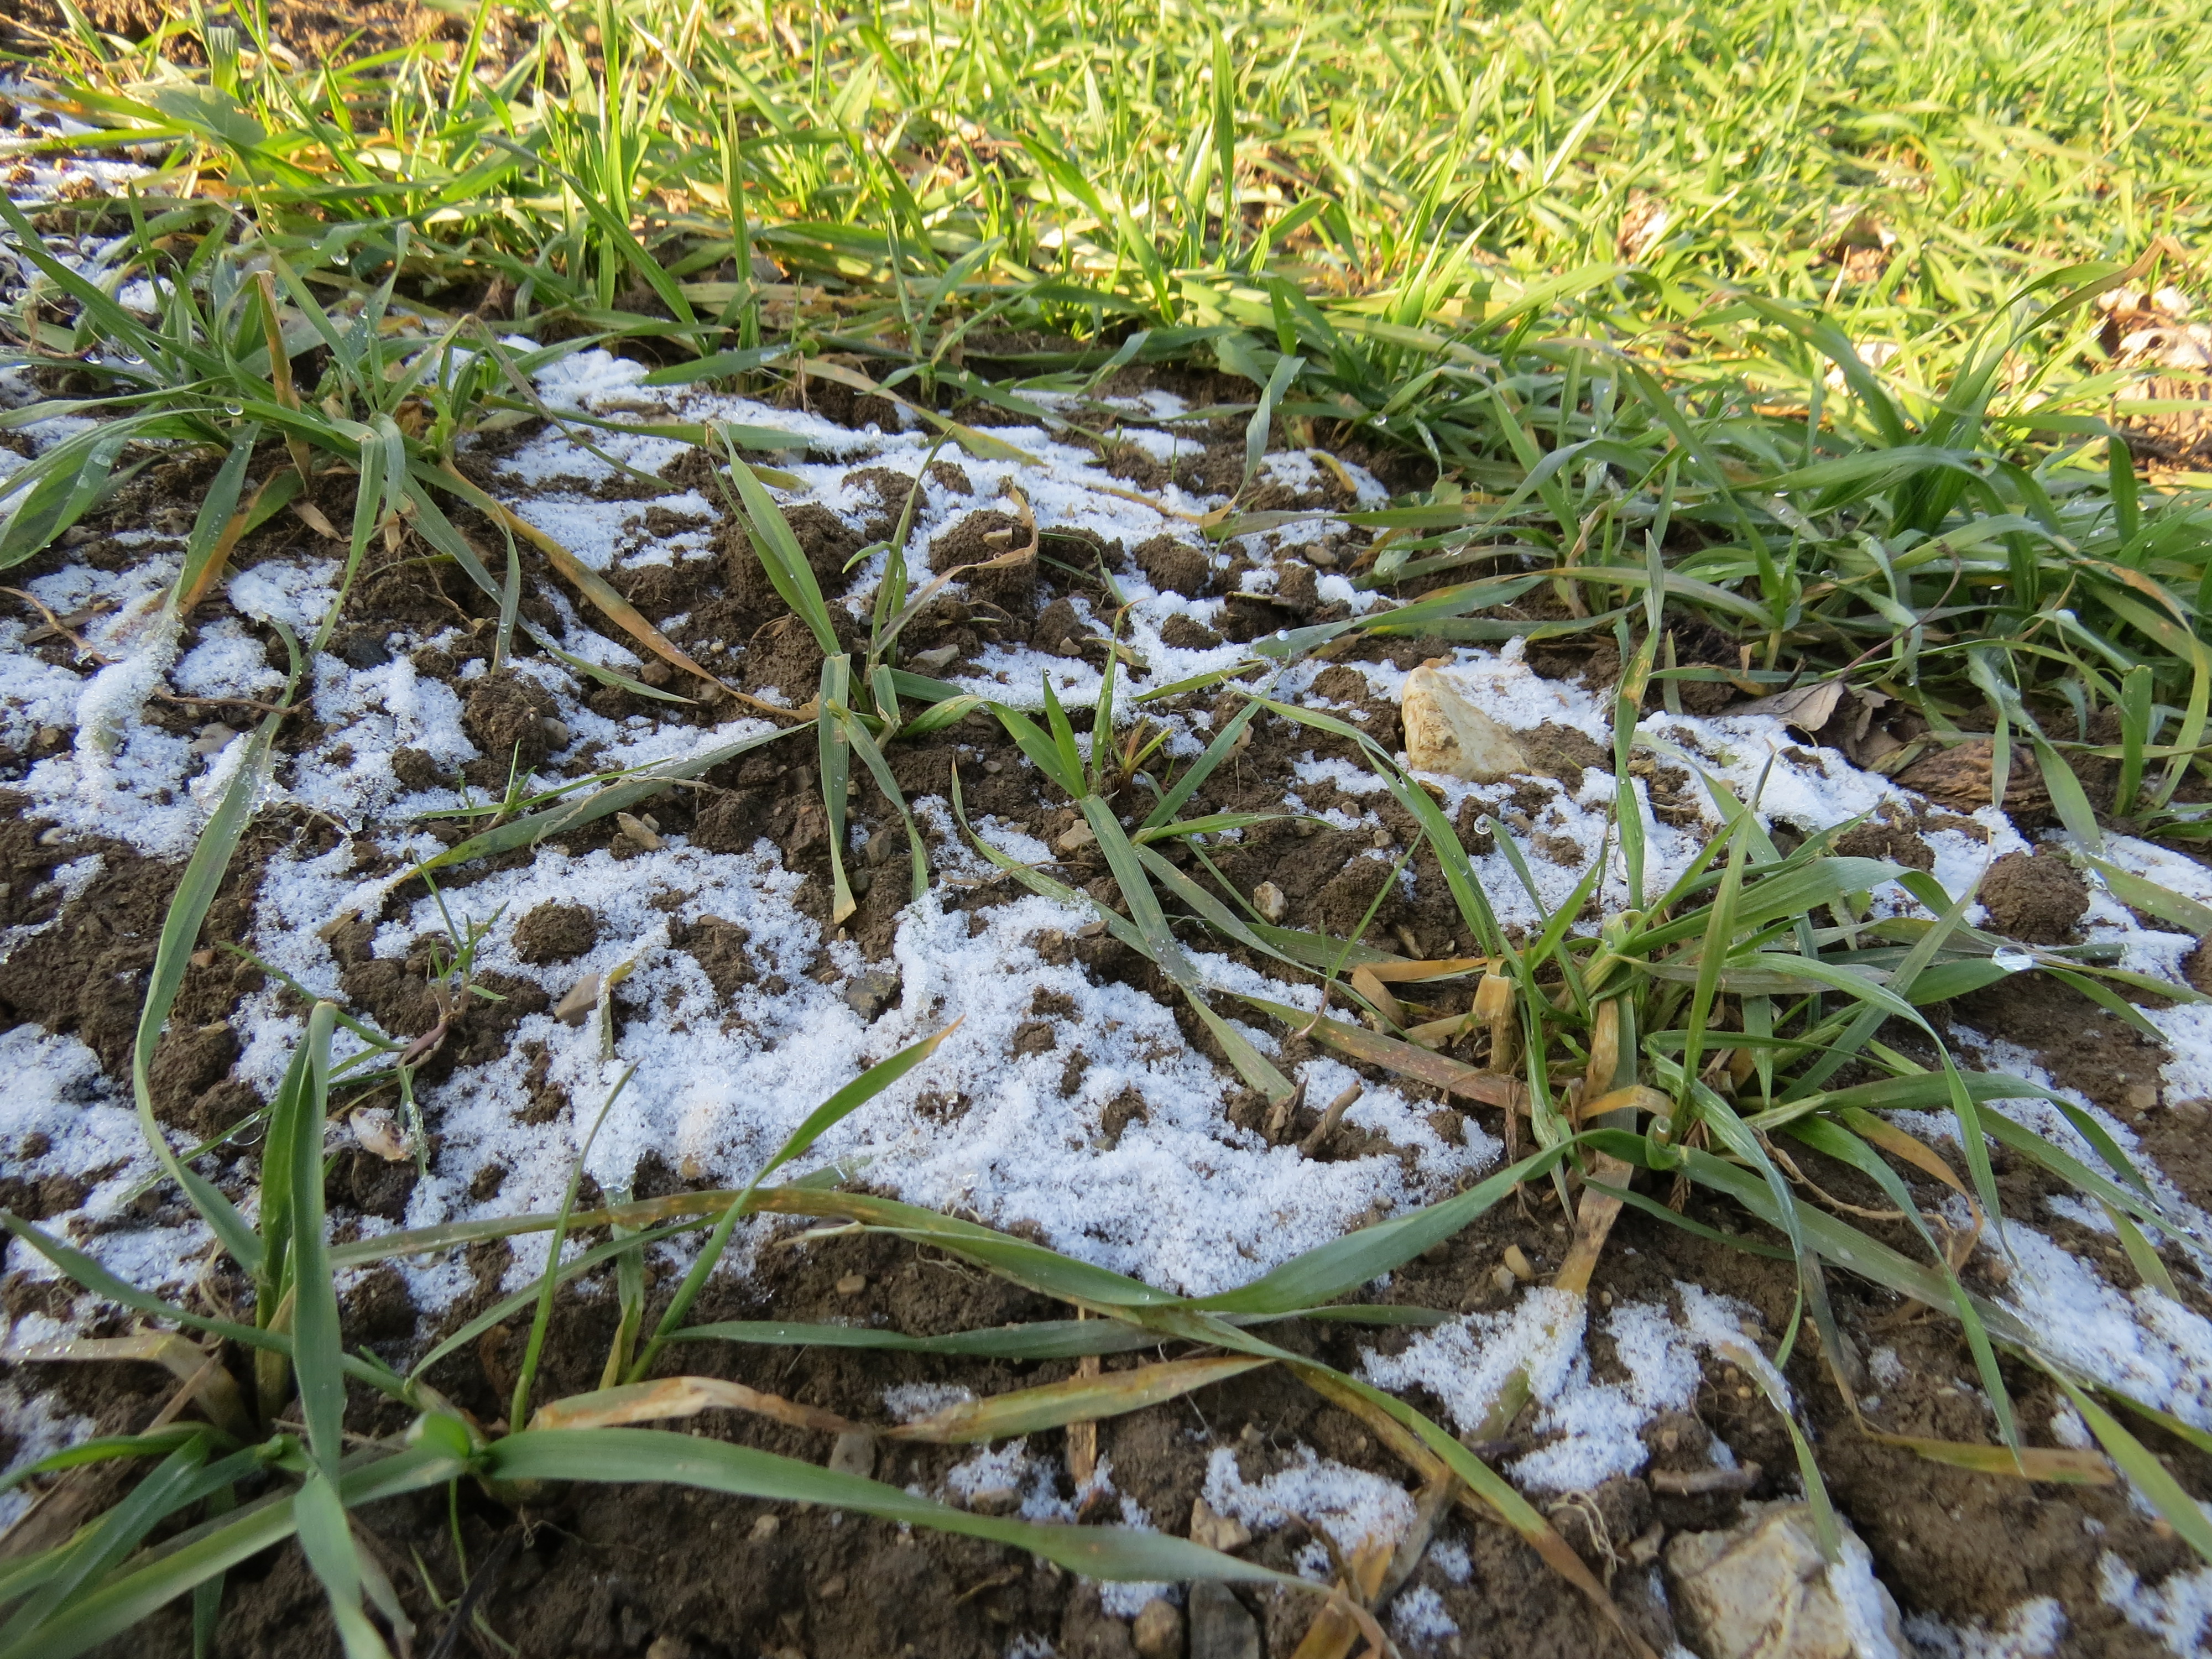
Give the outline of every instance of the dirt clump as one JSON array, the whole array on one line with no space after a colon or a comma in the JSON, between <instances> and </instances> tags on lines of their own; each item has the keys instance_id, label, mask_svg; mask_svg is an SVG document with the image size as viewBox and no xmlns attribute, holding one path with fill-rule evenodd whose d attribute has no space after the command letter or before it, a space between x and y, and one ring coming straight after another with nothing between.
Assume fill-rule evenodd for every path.
<instances>
[{"instance_id":1,"label":"dirt clump","mask_svg":"<svg viewBox=\"0 0 2212 1659\"><path fill-rule=\"evenodd\" d=\"M2212 995L2212 936L2206 936L2184 958L2181 966L2184 977L2193 988Z\"/></svg>"},{"instance_id":2,"label":"dirt clump","mask_svg":"<svg viewBox=\"0 0 2212 1659\"><path fill-rule=\"evenodd\" d=\"M1169 617L1161 626L1160 633L1163 642L1172 647L1182 649L1211 649L1222 644L1222 635L1188 615L1178 614Z\"/></svg>"},{"instance_id":3,"label":"dirt clump","mask_svg":"<svg viewBox=\"0 0 2212 1659\"><path fill-rule=\"evenodd\" d=\"M1584 770L1593 769L1609 773L1614 762L1612 753L1583 732L1555 722L1547 721L1519 739L1535 771L1553 777L1574 789L1580 789Z\"/></svg>"},{"instance_id":4,"label":"dirt clump","mask_svg":"<svg viewBox=\"0 0 2212 1659\"><path fill-rule=\"evenodd\" d=\"M719 996L726 1000L757 975L744 950L751 937L748 928L710 915L678 931L671 942L693 957Z\"/></svg>"},{"instance_id":5,"label":"dirt clump","mask_svg":"<svg viewBox=\"0 0 2212 1659\"><path fill-rule=\"evenodd\" d=\"M826 507L816 503L804 503L787 508L785 517L824 597L842 592L846 563L870 539ZM748 530L735 520L725 520L716 542L726 592L744 608L766 615L781 611L786 608L752 544Z\"/></svg>"},{"instance_id":6,"label":"dirt clump","mask_svg":"<svg viewBox=\"0 0 2212 1659\"><path fill-rule=\"evenodd\" d=\"M1888 861L1910 869L1928 872L1934 868L1935 854L1923 836L1909 826L1881 822L1870 822L1856 826L1837 839L1832 850L1840 856L1869 858Z\"/></svg>"},{"instance_id":7,"label":"dirt clump","mask_svg":"<svg viewBox=\"0 0 2212 1659\"><path fill-rule=\"evenodd\" d=\"M517 956L527 964L542 965L571 959L589 951L598 941L598 919L590 907L548 901L526 912L515 924L514 938Z\"/></svg>"},{"instance_id":8,"label":"dirt clump","mask_svg":"<svg viewBox=\"0 0 2212 1659\"><path fill-rule=\"evenodd\" d=\"M502 775L510 763L526 774L543 763L549 751L549 735L544 723L558 712L554 700L540 687L509 669L487 673L471 687L464 703L463 726L468 736Z\"/></svg>"},{"instance_id":9,"label":"dirt clump","mask_svg":"<svg viewBox=\"0 0 2212 1659\"><path fill-rule=\"evenodd\" d=\"M1139 544L1133 554L1141 571L1156 589L1193 598L1204 596L1210 585L1212 574L1211 561L1204 550L1163 533Z\"/></svg>"},{"instance_id":10,"label":"dirt clump","mask_svg":"<svg viewBox=\"0 0 2212 1659\"><path fill-rule=\"evenodd\" d=\"M2053 945L2066 942L2088 908L2089 893L2083 878L2062 854L2040 848L2032 854L2016 852L1998 858L1984 878L1979 894L1995 929L2027 943Z\"/></svg>"},{"instance_id":11,"label":"dirt clump","mask_svg":"<svg viewBox=\"0 0 2212 1659\"><path fill-rule=\"evenodd\" d=\"M933 538L929 551L931 568L941 574L962 565L995 566L967 570L961 578L970 598L996 606L1018 619L1029 619L1034 613L1038 574L1034 550L1000 566L996 562L1030 547L1031 533L1018 519L1000 510L986 508L969 513Z\"/></svg>"},{"instance_id":12,"label":"dirt clump","mask_svg":"<svg viewBox=\"0 0 2212 1659\"><path fill-rule=\"evenodd\" d=\"M1992 803L1994 785L1994 744L1989 738L1978 738L1929 753L1896 774L1896 782L1944 806L1968 814ZM2051 811L2051 799L2033 756L2015 750L2011 757L2003 803L2005 811L2030 828L2045 821Z\"/></svg>"}]
</instances>

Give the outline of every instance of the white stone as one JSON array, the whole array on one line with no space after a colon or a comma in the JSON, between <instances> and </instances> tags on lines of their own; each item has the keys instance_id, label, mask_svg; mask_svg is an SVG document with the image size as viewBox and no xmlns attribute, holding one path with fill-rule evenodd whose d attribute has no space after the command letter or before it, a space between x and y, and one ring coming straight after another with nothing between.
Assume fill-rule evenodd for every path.
<instances>
[{"instance_id":1,"label":"white stone","mask_svg":"<svg viewBox=\"0 0 2212 1659\"><path fill-rule=\"evenodd\" d=\"M1475 782L1492 782L1529 769L1528 760L1512 732L1469 702L1462 692L1441 673L1425 665L1407 675L1402 702L1402 719L1408 759L1414 769L1442 774Z\"/></svg>"},{"instance_id":2,"label":"white stone","mask_svg":"<svg viewBox=\"0 0 2212 1659\"><path fill-rule=\"evenodd\" d=\"M1676 1622L1686 1643L1704 1659L1893 1659L1905 1650L1899 1612L1887 1589L1872 1577L1870 1552L1845 1525L1839 1560L1832 1567L1822 1560L1811 1507L1799 1501L1745 1505L1741 1522L1728 1530L1677 1535L1665 1552Z\"/></svg>"}]
</instances>

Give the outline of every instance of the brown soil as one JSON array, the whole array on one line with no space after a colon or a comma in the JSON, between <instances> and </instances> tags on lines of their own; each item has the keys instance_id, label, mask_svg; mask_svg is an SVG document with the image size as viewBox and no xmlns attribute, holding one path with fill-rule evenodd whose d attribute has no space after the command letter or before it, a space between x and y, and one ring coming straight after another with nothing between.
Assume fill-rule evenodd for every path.
<instances>
[{"instance_id":1,"label":"brown soil","mask_svg":"<svg viewBox=\"0 0 2212 1659\"><path fill-rule=\"evenodd\" d=\"M1101 1613L1096 1589L1014 1552L830 1512L659 1487L575 1487L508 1505L471 1486L456 1498L470 1567L496 1576L482 1604L492 1630L531 1659L605 1655L994 1659L1026 1634L1072 1659L1129 1659L1129 1626ZM2148 1659L2150 1642L2102 1604L2096 1571L2109 1548L2153 1581L2191 1559L2112 1490L2039 1486L1942 1468L1862 1436L1808 1340L1789 1367L1833 1493L1907 1610L1995 1623L2029 1595L2058 1595L2080 1659ZM0 926L55 920L54 866L98 852L104 867L65 915L0 963L0 1017L79 1033L120 1079L174 871L112 843L47 844L17 799L0 799ZM1390 798L1297 784L1307 808L1372 811L1382 828L1352 832L1280 818L1211 854L1240 892L1273 882L1295 926L1366 938L1426 957L1474 948L1413 819ZM1273 1370L1100 1425L1115 1485L1168 1531L1184 1532L1211 1453L1228 1448L1250 1480L1281 1467L1299 1443L1353 1467L1411 1478L1358 1422ZM900 1239L843 1237L763 1249L751 1279L711 1293L694 1318L874 1322L919 1334L1062 1315L1064 1310ZM1655 1647L1672 1639L1664 1608L1617 1558L1655 1523L1668 1533L1728 1525L1742 1499L1786 1496L1796 1481L1790 1443L1766 1403L1716 1361L1689 1414L1651 1426L1656 1469L1700 1467L1711 1437L1763 1472L1747 1492L1670 1496L1641 1478L1613 1481L1557 1517ZM2212 1195L2203 1112L2158 1099L2159 1052L2061 985L2030 974L1960 1000L1958 1019L2036 1048L2055 1076L2124 1118L2194 1199ZM1146 542L1126 554L1043 528L1043 554L973 573L914 620L906 647L966 659L1001 638L1096 653L1097 591L1071 572L1131 559L1160 586L1197 594L1221 581L1206 555ZM238 1045L224 1022L258 975L216 947L243 936L262 862L279 845L332 846L331 826L274 817L258 825L215 908L155 1070L156 1110L200 1133L257 1103L228 1074ZM722 520L716 558L617 574L647 616L689 617L675 635L695 653L720 641L735 682L805 702L818 684L821 648L764 583L741 529ZM450 941L422 938L401 958L371 954L376 927L399 915L404 889L380 917L337 917L326 930L349 1004L402 1036L448 1026L426 1078L505 1053L518 1018L546 1004L536 985L485 975L501 1001L450 996ZM1566 1659L1621 1650L1585 1603L1494 1520L1451 1520L1475 1567L1463 1583L1425 1564L1412 1581L1439 1594L1470 1659ZM830 849L809 738L757 753L652 805L664 832L732 852L766 838L807 881L801 906L822 904ZM870 1421L894 1382L955 1382L981 1394L1066 1376L1070 1364L1011 1364L834 1350L696 1344L681 1365ZM1893 1348L1905 1372L1869 1411L1883 1430L1986 1440L1981 1407L1951 1384L1974 1373L1956 1328L1838 1273L1829 1281L1839 1322L1862 1353ZM1791 1318L1796 1281L1788 1267L1628 1212L1591 1285L1599 1308L1695 1281L1757 1308L1769 1352ZM1454 1311L1504 1306L1495 1274L1510 1244L1546 1277L1561 1264L1568 1229L1548 1188L1535 1188L1392 1276L1385 1299ZM889 754L906 796L947 793L956 759L969 809L1054 837L1073 821L993 720L980 714ZM234 1571L215 1651L227 1659L281 1659L336 1649L319 1588L289 1547ZM465 1581L445 1493L384 1504L362 1517L428 1646ZM554 705L520 674L462 676L468 647L416 650L417 670L460 688L489 787L503 787L510 757L544 760ZM490 606L437 568L413 557L365 574L345 637L489 625ZM887 956L905 896L903 836L888 805L856 769L853 938L872 961ZM348 1296L349 1333L398 1364L496 1299L505 1246L470 1250L477 1289L422 1331L397 1274L376 1274ZM1186 812L1279 811L1298 757L1354 751L1311 730L1263 717L1247 750L1196 791ZM1998 865L1983 891L2000 926L2024 939L2063 939L2082 913L2063 863L2042 855ZM604 1275L560 1300L538 1398L596 1388L617 1313ZM1450 648L1437 640L1370 641L1345 648L1315 687L1385 748L1400 743L1397 708L1369 693L1357 661L1412 665ZM1609 755L1578 732L1547 726L1530 738L1539 775L1499 793L1498 815L1541 841L1541 814ZM486 1421L502 1416L527 1329L516 1320L443 1363L431 1381ZM416 1171L354 1147L332 1164L326 1195L341 1229L402 1213ZM60 1370L42 1382L116 1432L144 1425L166 1390L155 1372ZM1146 960L1104 933L1059 939L1065 959L1173 1003L1192 1046L1220 1059L1214 1040ZM763 975L742 927L708 916L678 937L722 998ZM544 904L513 924L527 961L568 962L593 945L597 922L583 906ZM994 562L1028 542L1018 518L981 506L939 535L932 557ZM817 580L836 592L864 537L816 508L792 514ZM1276 1328L1283 1345L1355 1370L1362 1346L1397 1347L1404 1335L1316 1322ZM719 1414L696 1431L822 1462L827 1436ZM1315 1604L1291 1595L1247 1595L1273 1656L1292 1653ZM933 1490L963 1450L908 1447L879 1455L878 1478ZM149 1659L191 1651L186 1614L174 1607L106 1651ZM1926 869L1928 845L1911 827L1863 825L1844 846ZM1230 632L1279 628L1310 603L1288 568L1276 594L1226 618ZM0 1176L0 1198L29 1215L66 1211L82 1192ZM2031 1441L2045 1442L2055 1398L2034 1374L2007 1373ZM1887 1201L1859 1176L1799 1151L1807 1175L1863 1209ZM1298 1522L1255 1538L1250 1557L1285 1568L1310 1536ZM590 694L601 713L715 718L605 689ZM1109 896L1113 878L1095 847L1073 853L1060 876ZM1756 1230L1697 1194L1687 1214L1729 1239ZM1343 1128L1314 1156L1334 1159L1388 1150L1364 1132ZM2005 1165L2006 1207L2037 1214L2034 1171ZM623 845L611 819L561 836L570 852ZM534 1118L564 1104L526 1044ZM392 1433L404 1419L362 1395L351 1427ZM2199 1456L2159 1440L2191 1490L2212 1496ZM685 1184L652 1157L634 1175L641 1196ZM1430 1018L1466 1011L1466 989L1420 992ZM1016 896L1005 882L959 895L972 913ZM1604 672L1588 652L1545 657L1561 674ZM1031 1454L1064 1469L1065 1436L1031 1436ZM896 513L910 479L874 479L885 515ZM1601 1328L1589 1344L1601 1377L1621 1373ZM1214 879L1180 842L1164 850L1195 881ZM325 739L301 721L281 738L290 755ZM1525 1423L1494 1454L1506 1461L1538 1443ZM1900 1224L1864 1223L1899 1249L1920 1249ZM1319 1126L1316 1102L1283 1129L1295 1141ZM1265 1103L1232 1092L1230 1115L1255 1122ZM1107 1114L1109 1138L1143 1110L1127 1102ZM1312 1051L1288 1035L1278 1063L1294 1067ZM2098 1256L2116 1285L2136 1283L2124 1259ZM654 1267L648 1322L672 1287ZM1168 706L1223 713L1202 693ZM1404 851L1410 880L1382 885ZM1652 780L1662 811L1679 785Z\"/></svg>"},{"instance_id":2,"label":"brown soil","mask_svg":"<svg viewBox=\"0 0 2212 1659\"><path fill-rule=\"evenodd\" d=\"M266 9L276 37L302 58L339 63L389 51L426 37L458 42L467 39L468 19L410 0L276 0ZM141 41L178 15L177 8L167 0L80 0L79 10L100 31ZM37 53L45 37L68 34L65 12L51 0L14 0L5 13L0 13L0 49ZM495 54L514 26L510 20L495 15L486 47ZM168 54L184 63L198 61L194 42L179 42ZM228 8L210 6L210 19L219 21Z\"/></svg>"},{"instance_id":3,"label":"brown soil","mask_svg":"<svg viewBox=\"0 0 2212 1659\"><path fill-rule=\"evenodd\" d=\"M591 949L598 937L597 916L587 906L548 902L532 908L516 921L514 936L517 954L524 962L537 965L570 959Z\"/></svg>"}]
</instances>

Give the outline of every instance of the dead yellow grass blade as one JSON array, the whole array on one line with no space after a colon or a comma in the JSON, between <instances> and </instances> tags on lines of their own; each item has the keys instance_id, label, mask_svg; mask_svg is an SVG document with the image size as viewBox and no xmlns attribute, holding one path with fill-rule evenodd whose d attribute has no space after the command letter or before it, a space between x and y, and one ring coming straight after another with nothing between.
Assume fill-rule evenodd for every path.
<instances>
[{"instance_id":1,"label":"dead yellow grass blade","mask_svg":"<svg viewBox=\"0 0 2212 1659\"><path fill-rule=\"evenodd\" d=\"M1419 960L1384 959L1368 962L1361 964L1373 977L1386 983L1418 982L1455 976L1492 967L1492 958L1484 957Z\"/></svg>"},{"instance_id":2,"label":"dead yellow grass blade","mask_svg":"<svg viewBox=\"0 0 2212 1659\"><path fill-rule=\"evenodd\" d=\"M1574 1236L1553 1285L1581 1296L1587 1293L1589 1278L1601 1256L1605 1242L1623 1206L1623 1200L1586 1186L1579 1197ZM1598 1152L1591 1158L1590 1176L1610 1186L1624 1188L1635 1171L1626 1161Z\"/></svg>"},{"instance_id":3,"label":"dead yellow grass blade","mask_svg":"<svg viewBox=\"0 0 2212 1659\"><path fill-rule=\"evenodd\" d=\"M447 473L463 487L465 499L481 507L487 505L501 526L534 547L599 610L640 644L672 665L699 678L719 694L733 699L750 709L787 720L799 717L813 719L812 709L791 709L761 702L732 688L675 645L609 584L556 539L501 504L484 495L448 469Z\"/></svg>"},{"instance_id":4,"label":"dead yellow grass blade","mask_svg":"<svg viewBox=\"0 0 2212 1659\"><path fill-rule=\"evenodd\" d=\"M1462 1488L1456 1500L1472 1516L1503 1519L1529 1544L1552 1570L1576 1587L1609 1622L1638 1659L1656 1659L1647 1644L1631 1630L1605 1587L1548 1521L1471 1459L1466 1466L1498 1485L1497 1503L1472 1490ZM1294 1366L1297 1376L1324 1397L1357 1417L1416 1470L1425 1487L1453 1473L1442 1456L1389 1410L1351 1384L1351 1381L1320 1367Z\"/></svg>"},{"instance_id":5,"label":"dead yellow grass blade","mask_svg":"<svg viewBox=\"0 0 2212 1659\"><path fill-rule=\"evenodd\" d=\"M184 1384L183 1396L197 1402L216 1425L244 1439L255 1437L234 1381L218 1359L177 1332L143 1332L119 1338L81 1338L38 1344L0 1354L0 1359L10 1363L40 1362L88 1363L143 1362L160 1364Z\"/></svg>"},{"instance_id":6,"label":"dead yellow grass blade","mask_svg":"<svg viewBox=\"0 0 2212 1659\"><path fill-rule=\"evenodd\" d=\"M2118 1479L2109 1462L2097 1450L2029 1447L2021 1448L2016 1463L2013 1450L2004 1446L1939 1440L1882 1431L1862 1421L1860 1426L1870 1440L1911 1451L1929 1461L1981 1474L2066 1484L2110 1486Z\"/></svg>"},{"instance_id":7,"label":"dead yellow grass blade","mask_svg":"<svg viewBox=\"0 0 2212 1659\"><path fill-rule=\"evenodd\" d=\"M857 1426L834 1413L720 1379L685 1375L648 1382L617 1386L570 1397L541 1407L530 1420L530 1429L599 1429L694 1416L710 1409L740 1410L802 1428L832 1433L844 1433Z\"/></svg>"},{"instance_id":8,"label":"dead yellow grass blade","mask_svg":"<svg viewBox=\"0 0 2212 1659\"><path fill-rule=\"evenodd\" d=\"M1243 1000L1335 1050L1468 1099L1527 1115L1529 1110L1525 1086L1516 1078L1481 1070L1403 1041L1285 1005L1247 995Z\"/></svg>"},{"instance_id":9,"label":"dead yellow grass blade","mask_svg":"<svg viewBox=\"0 0 2212 1659\"><path fill-rule=\"evenodd\" d=\"M1394 995L1387 989L1370 966L1364 963L1352 969L1349 975L1351 988L1373 1007L1392 1026L1403 1030L1407 1023L1405 1010Z\"/></svg>"},{"instance_id":10,"label":"dead yellow grass blade","mask_svg":"<svg viewBox=\"0 0 2212 1659\"><path fill-rule=\"evenodd\" d=\"M276 511L301 488L296 472L278 471L264 481L247 503L239 508L226 524L191 587L178 598L178 615L188 617L222 577L229 556L249 526L260 520L264 499L275 495L269 511Z\"/></svg>"}]
</instances>

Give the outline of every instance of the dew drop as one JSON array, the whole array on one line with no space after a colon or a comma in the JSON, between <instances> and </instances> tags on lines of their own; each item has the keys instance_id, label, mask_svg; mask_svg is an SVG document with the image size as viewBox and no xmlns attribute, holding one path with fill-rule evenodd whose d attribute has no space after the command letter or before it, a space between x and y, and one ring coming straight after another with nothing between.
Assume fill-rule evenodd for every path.
<instances>
[{"instance_id":1,"label":"dew drop","mask_svg":"<svg viewBox=\"0 0 2212 1659\"><path fill-rule=\"evenodd\" d=\"M2033 954L2014 945L1999 947L1993 954L1992 959L1995 965L2008 973L2016 973L2031 968L2035 964Z\"/></svg>"}]
</instances>

